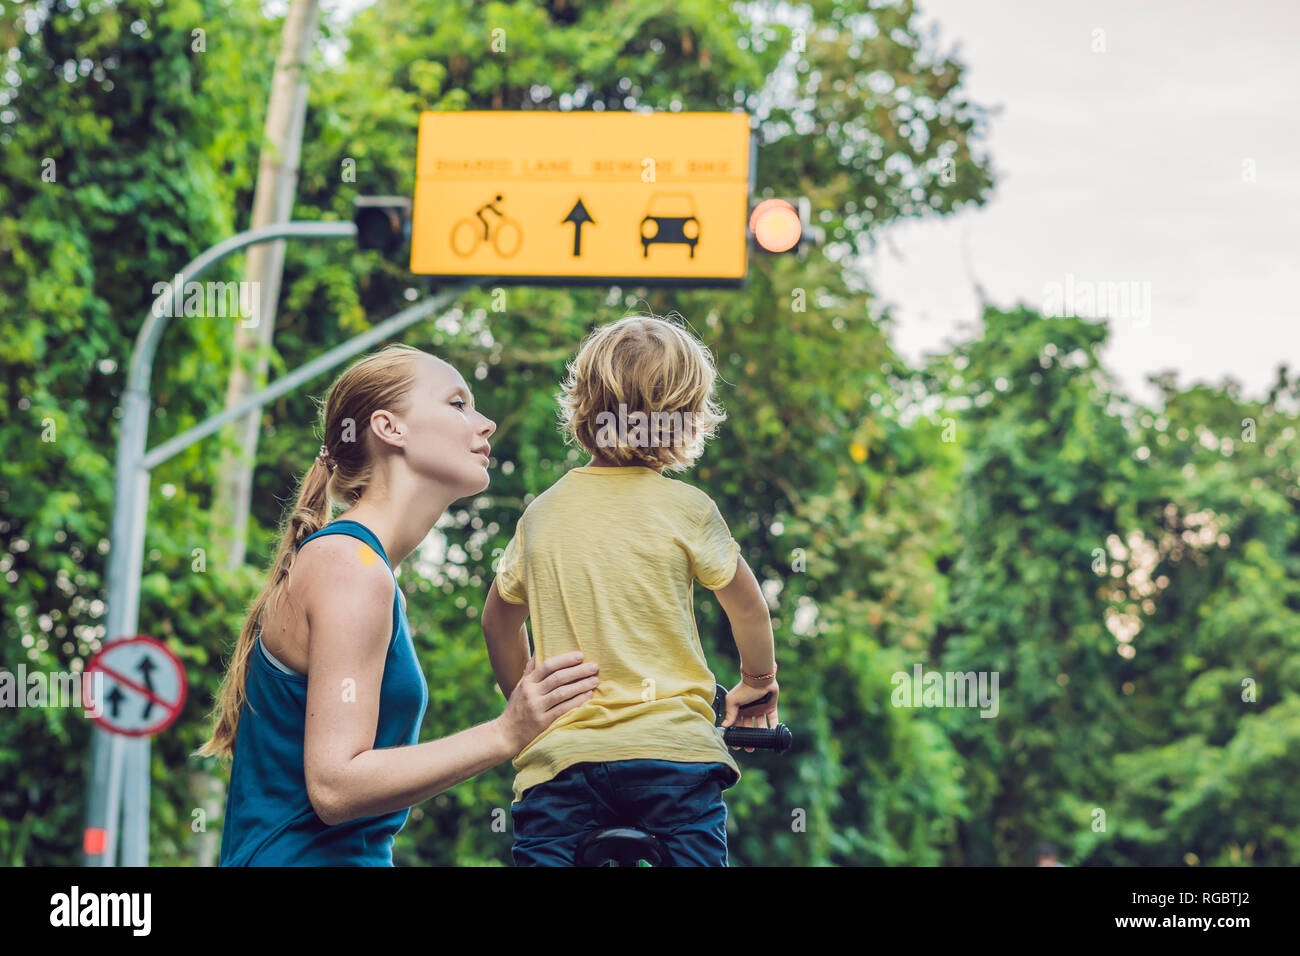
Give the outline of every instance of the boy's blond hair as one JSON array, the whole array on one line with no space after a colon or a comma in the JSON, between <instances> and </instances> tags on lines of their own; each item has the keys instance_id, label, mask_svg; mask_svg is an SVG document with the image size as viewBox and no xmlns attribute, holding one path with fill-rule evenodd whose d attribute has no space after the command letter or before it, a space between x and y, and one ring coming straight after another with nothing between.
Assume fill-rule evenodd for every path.
<instances>
[{"instance_id":1,"label":"boy's blond hair","mask_svg":"<svg viewBox=\"0 0 1300 956\"><path fill-rule=\"evenodd\" d=\"M569 367L559 398L561 424L568 440L574 440L590 453L621 465L640 465L674 472L691 468L726 415L714 401L713 392L717 373L709 350L684 326L656 315L633 315L590 332Z\"/></svg>"}]
</instances>

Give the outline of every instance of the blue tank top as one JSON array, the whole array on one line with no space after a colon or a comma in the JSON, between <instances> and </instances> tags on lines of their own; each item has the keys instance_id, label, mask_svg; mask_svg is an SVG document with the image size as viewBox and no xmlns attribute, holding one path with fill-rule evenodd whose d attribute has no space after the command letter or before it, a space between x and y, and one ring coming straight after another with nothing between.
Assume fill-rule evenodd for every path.
<instances>
[{"instance_id":1,"label":"blue tank top","mask_svg":"<svg viewBox=\"0 0 1300 956\"><path fill-rule=\"evenodd\" d=\"M219 866L363 865L392 866L393 838L407 820L409 809L330 826L319 820L309 800L304 771L304 750L307 676L276 669L262 646L259 629L247 670L246 693L237 730L222 833ZM394 595L392 634L384 667L374 748L415 745L428 700L427 684L416 657L408 620L398 592ZM356 521L340 518L308 537L297 547L326 534L345 534L367 542L393 570L375 534Z\"/></svg>"}]
</instances>

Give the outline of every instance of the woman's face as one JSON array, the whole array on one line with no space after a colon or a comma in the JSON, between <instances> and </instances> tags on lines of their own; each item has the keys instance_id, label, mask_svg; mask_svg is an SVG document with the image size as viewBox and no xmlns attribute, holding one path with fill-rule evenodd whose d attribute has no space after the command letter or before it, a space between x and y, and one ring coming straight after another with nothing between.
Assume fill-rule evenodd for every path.
<instances>
[{"instance_id":1,"label":"woman's face","mask_svg":"<svg viewBox=\"0 0 1300 956\"><path fill-rule=\"evenodd\" d=\"M490 448L488 438L496 429L496 423L475 410L473 396L461 375L447 363L431 356L419 359L415 385L412 389L409 411L401 418L407 429L406 457L408 465L419 474L434 479L461 497L482 492L490 482L488 471Z\"/></svg>"}]
</instances>

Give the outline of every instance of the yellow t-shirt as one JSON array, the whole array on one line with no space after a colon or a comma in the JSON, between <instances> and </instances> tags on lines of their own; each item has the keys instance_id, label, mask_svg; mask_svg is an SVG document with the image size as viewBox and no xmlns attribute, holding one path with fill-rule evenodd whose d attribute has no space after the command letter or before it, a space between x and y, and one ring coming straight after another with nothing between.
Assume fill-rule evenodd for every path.
<instances>
[{"instance_id":1,"label":"yellow t-shirt","mask_svg":"<svg viewBox=\"0 0 1300 956\"><path fill-rule=\"evenodd\" d=\"M693 580L714 591L732 581L740 551L714 501L701 490L642 466L575 467L528 505L498 565L497 590L506 602L528 604L533 640L540 661L576 649L600 665L600 683L591 699L560 717L515 757L514 801L519 801L527 788L550 779L574 763L639 759L725 763L740 777L740 770L724 742L712 708L716 684L701 647L693 608Z\"/></svg>"}]
</instances>

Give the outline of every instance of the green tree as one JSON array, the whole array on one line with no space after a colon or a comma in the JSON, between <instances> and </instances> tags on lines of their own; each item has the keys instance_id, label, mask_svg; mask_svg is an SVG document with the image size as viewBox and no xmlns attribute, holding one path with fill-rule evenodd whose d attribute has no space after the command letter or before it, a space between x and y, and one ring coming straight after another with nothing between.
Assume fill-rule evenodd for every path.
<instances>
[{"instance_id":1,"label":"green tree","mask_svg":"<svg viewBox=\"0 0 1300 956\"><path fill-rule=\"evenodd\" d=\"M1116 730L1123 717L1116 638L1107 631L1092 555L1116 528L1130 525L1136 516L1132 490L1138 472L1132 437L1112 407L1118 396L1097 358L1106 338L1106 325L1075 319L1045 319L1025 309L1003 312L988 308L979 337L956 347L928 368L933 391L948 393L940 414L961 454L960 491L954 503L956 530L948 570L952 603L923 664L936 671L997 673L1000 703L996 717L982 718L974 708L947 708L938 717L965 760L972 812L959 828L951 862L984 865L1028 864L1031 846L1048 834L1068 833L1088 822L1085 811L1109 791Z\"/></svg>"},{"instance_id":2,"label":"green tree","mask_svg":"<svg viewBox=\"0 0 1300 956\"><path fill-rule=\"evenodd\" d=\"M981 334L933 361L926 374L931 391L948 393L943 414L962 456L953 555L940 563L950 578L952 603L929 654L937 669L998 672L1002 700L997 718L981 722L955 708L939 718L962 755L972 798L972 816L960 825L952 862L1025 864L1034 842L1051 838L1073 863L1143 865L1293 863L1296 807L1284 783L1296 775L1296 724L1297 546L1296 384L1284 369L1266 402L1244 402L1234 386L1178 388L1172 376L1158 376L1158 409L1147 409L1120 394L1097 362L1107 334L1105 324L988 309Z\"/></svg>"},{"instance_id":3,"label":"green tree","mask_svg":"<svg viewBox=\"0 0 1300 956\"><path fill-rule=\"evenodd\" d=\"M1179 390L1171 375L1159 378L1159 411L1145 411L1137 422L1142 460L1148 470L1137 528L1120 529L1115 543L1123 573L1110 597L1133 631L1123 687L1138 729L1116 761L1118 777L1110 830L1085 843L1094 858L1109 863L1235 865L1294 865L1299 856L1300 811L1287 782L1300 775L1300 669L1296 664L1300 629L1300 450L1297 438L1298 381L1283 368L1265 401L1243 401L1234 382Z\"/></svg>"},{"instance_id":4,"label":"green tree","mask_svg":"<svg viewBox=\"0 0 1300 956\"><path fill-rule=\"evenodd\" d=\"M0 464L0 534L4 543L2 659L4 665L60 672L80 667L107 637L103 624L104 571L112 506L115 410L135 334L159 284L203 248L231 233L255 148L243 130L261 92L269 26L251 5L185 0L162 7L144 2L100 2L97 8L58 2L5 7L0 26L5 56L0 86L0 305L6 329L0 436L8 453ZM236 583L190 573L191 550L207 536L199 476L209 467L205 452L194 449L156 474L141 599L141 628L164 638L189 666L193 692L181 723L155 747L153 807L157 857L173 860L182 825L174 818L194 804L183 768L185 747L194 745L216 673L201 635L230 631L239 599ZM90 725L79 709L11 710L0 724L0 857L6 862L78 863ZM176 320L155 362L152 440L176 434L206 415L219 400L219 379L203 372L228 360L227 330L218 319Z\"/></svg>"}]
</instances>

